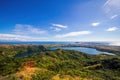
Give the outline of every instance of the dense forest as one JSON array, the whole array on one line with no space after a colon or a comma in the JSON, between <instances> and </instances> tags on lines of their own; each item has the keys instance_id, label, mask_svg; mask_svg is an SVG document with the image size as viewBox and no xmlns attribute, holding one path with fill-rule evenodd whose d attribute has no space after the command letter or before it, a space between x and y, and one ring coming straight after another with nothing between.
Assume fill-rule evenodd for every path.
<instances>
[{"instance_id":1,"label":"dense forest","mask_svg":"<svg viewBox=\"0 0 120 80\"><path fill-rule=\"evenodd\" d=\"M120 80L120 56L118 55L99 54L95 55L87 54L85 53L72 50L65 50L61 49L53 50L49 50L49 48L41 45L6 45L4 46L0 46L0 80ZM22 56L19 55L23 55L25 54L28 53L32 55L20 57ZM37 54L32 54L35 53Z\"/></svg>"}]
</instances>

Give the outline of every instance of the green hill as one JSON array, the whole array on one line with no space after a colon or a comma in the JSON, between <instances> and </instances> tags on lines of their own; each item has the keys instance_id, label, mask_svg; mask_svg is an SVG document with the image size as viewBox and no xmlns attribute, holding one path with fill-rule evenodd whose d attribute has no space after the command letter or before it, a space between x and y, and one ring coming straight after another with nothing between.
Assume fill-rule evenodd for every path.
<instances>
[{"instance_id":1,"label":"green hill","mask_svg":"<svg viewBox=\"0 0 120 80\"><path fill-rule=\"evenodd\" d=\"M23 46L21 47L11 47L3 49L4 48L0 48L1 50L4 54L1 54L0 57L0 80L120 80L120 75L119 77L120 71L120 57L116 55L109 55L105 54L95 55L91 55L76 51L72 50L65 50L59 49L52 51L46 49L46 48L38 46L31 46L23 48ZM33 54L32 56L24 57L15 57L16 54L22 54L20 53L17 52L21 50L19 49L22 48L22 51L28 51L28 49L32 49L30 53L35 53L33 52L39 51L39 54ZM10 50L15 51L13 52L11 53ZM10 57L10 54L13 54L15 55L12 55ZM8 54L9 51L9 55ZM25 53L21 53L23 54ZM37 47L37 50L36 49ZM15 54L14 53L15 52Z\"/></svg>"}]
</instances>

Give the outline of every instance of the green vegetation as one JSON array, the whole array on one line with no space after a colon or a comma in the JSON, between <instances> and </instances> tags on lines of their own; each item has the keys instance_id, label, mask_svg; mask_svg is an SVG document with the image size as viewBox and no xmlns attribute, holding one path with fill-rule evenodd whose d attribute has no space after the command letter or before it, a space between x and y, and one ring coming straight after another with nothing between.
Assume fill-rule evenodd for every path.
<instances>
[{"instance_id":1,"label":"green vegetation","mask_svg":"<svg viewBox=\"0 0 120 80\"><path fill-rule=\"evenodd\" d=\"M13 46L3 47L4 46L0 47L1 54L0 55L0 80L2 79L3 80L120 80L120 75L119 77L120 71L120 56L116 55L98 54L100 55L91 55L76 51L72 50L65 50L59 49L52 51L48 50L43 46ZM36 52L40 54L33 54L32 56L20 57L15 57L16 55L28 53L36 53Z\"/></svg>"}]
</instances>

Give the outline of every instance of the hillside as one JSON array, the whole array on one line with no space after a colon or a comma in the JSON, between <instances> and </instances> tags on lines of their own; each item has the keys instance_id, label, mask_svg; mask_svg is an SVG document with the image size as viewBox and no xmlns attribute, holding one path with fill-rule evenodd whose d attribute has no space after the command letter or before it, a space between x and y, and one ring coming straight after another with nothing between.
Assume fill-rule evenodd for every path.
<instances>
[{"instance_id":1,"label":"hillside","mask_svg":"<svg viewBox=\"0 0 120 80\"><path fill-rule=\"evenodd\" d=\"M46 49L45 47L41 46L19 46L9 46L9 48L7 47L0 47L1 54L0 57L0 80L120 80L120 75L119 77L120 71L120 57L117 55L109 55L105 54L95 55L91 55L76 51L72 50L65 50L59 49L52 51ZM37 54L32 54L31 56L23 57L14 57L17 55L22 53L19 52L21 51L25 51L21 54L26 54L24 52L35 53L39 51L39 53Z\"/></svg>"}]
</instances>

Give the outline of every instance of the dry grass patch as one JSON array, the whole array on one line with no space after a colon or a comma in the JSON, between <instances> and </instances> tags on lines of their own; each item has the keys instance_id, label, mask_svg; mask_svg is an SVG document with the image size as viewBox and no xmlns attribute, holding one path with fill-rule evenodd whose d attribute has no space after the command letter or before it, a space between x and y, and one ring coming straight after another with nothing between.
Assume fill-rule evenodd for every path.
<instances>
[{"instance_id":1,"label":"dry grass patch","mask_svg":"<svg viewBox=\"0 0 120 80\"><path fill-rule=\"evenodd\" d=\"M24 65L24 67L20 68L20 71L16 73L16 75L19 79L26 80L30 80L32 75L35 75L35 73L38 69L39 71L39 68L36 68L35 65L36 63L33 61L27 61Z\"/></svg>"},{"instance_id":2,"label":"dry grass patch","mask_svg":"<svg viewBox=\"0 0 120 80\"><path fill-rule=\"evenodd\" d=\"M32 67L34 68L28 67L24 67L24 70L16 73L17 77L25 80L30 80L32 75L35 75L35 72L40 69L38 68Z\"/></svg>"}]
</instances>

